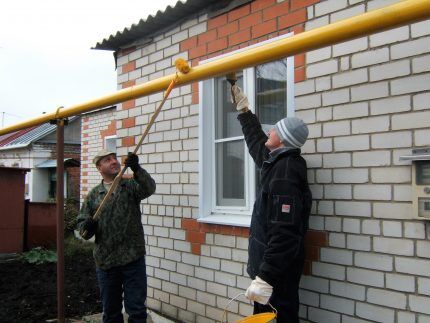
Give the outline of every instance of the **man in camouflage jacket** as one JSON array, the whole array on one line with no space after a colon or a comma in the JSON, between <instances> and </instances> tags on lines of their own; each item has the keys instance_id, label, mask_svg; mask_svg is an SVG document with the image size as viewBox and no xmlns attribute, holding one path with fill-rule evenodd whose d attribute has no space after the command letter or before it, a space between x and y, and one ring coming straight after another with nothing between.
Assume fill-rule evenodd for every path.
<instances>
[{"instance_id":1,"label":"man in camouflage jacket","mask_svg":"<svg viewBox=\"0 0 430 323\"><path fill-rule=\"evenodd\" d=\"M145 322L147 317L145 304L147 292L144 233L141 219L140 202L154 193L156 185L150 175L139 165L138 156L130 153L125 161L125 165L133 171L133 179L122 179L111 197L102 209L99 219L94 221L93 217L115 178L120 171L120 165L114 152L103 150L96 155L93 161L103 178L101 183L92 189L85 199L77 220L78 228L85 239L89 239L95 234L95 246L93 253L96 265L96 270L103 306L103 323L123 322L122 309L122 296L123 292L125 309L129 316L129 322Z\"/></svg>"}]
</instances>

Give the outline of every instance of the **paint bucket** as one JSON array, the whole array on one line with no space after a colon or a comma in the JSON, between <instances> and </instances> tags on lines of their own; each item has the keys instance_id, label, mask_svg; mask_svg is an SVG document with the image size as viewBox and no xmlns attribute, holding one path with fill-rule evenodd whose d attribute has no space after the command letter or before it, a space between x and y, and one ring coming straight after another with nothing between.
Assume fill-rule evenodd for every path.
<instances>
[{"instance_id":1,"label":"paint bucket","mask_svg":"<svg viewBox=\"0 0 430 323\"><path fill-rule=\"evenodd\" d=\"M236 321L236 323L276 323L276 313L270 312L266 312L268 313L264 313L256 314L252 315Z\"/></svg>"},{"instance_id":2,"label":"paint bucket","mask_svg":"<svg viewBox=\"0 0 430 323\"><path fill-rule=\"evenodd\" d=\"M237 320L236 323L276 323L276 319L277 313L276 309L269 303L267 304L272 308L273 312L268 312L256 314ZM230 300L224 309L223 315L222 316L221 323L224 323L224 319L226 315L227 310L232 301L236 300L239 296L244 295L246 295L244 293L240 293Z\"/></svg>"}]
</instances>

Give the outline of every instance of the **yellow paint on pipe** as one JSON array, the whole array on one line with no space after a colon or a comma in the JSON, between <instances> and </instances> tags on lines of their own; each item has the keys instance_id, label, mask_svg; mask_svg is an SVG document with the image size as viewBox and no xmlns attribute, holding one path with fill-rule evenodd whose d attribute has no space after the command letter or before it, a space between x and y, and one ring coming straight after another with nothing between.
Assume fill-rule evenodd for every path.
<instances>
[{"instance_id":1,"label":"yellow paint on pipe","mask_svg":"<svg viewBox=\"0 0 430 323\"><path fill-rule=\"evenodd\" d=\"M232 72L308 51L320 48L385 30L420 21L430 17L430 0L405 0L395 4L321 27L298 34L294 36L276 41L234 54L191 68L188 74L179 74L177 85L183 85L227 74ZM0 135L23 129L59 118L64 118L151 94L165 90L175 75L173 74L121 90L113 94L107 95L87 102L62 109L56 112L50 113L0 129Z\"/></svg>"}]
</instances>

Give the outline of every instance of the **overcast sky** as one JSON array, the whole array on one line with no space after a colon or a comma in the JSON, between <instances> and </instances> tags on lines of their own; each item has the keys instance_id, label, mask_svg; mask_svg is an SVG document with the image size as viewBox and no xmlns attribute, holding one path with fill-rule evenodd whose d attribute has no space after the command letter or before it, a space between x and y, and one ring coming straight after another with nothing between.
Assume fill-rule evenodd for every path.
<instances>
[{"instance_id":1,"label":"overcast sky","mask_svg":"<svg viewBox=\"0 0 430 323\"><path fill-rule=\"evenodd\" d=\"M40 115L44 112L54 112L58 106L66 107L84 102L116 91L116 73L112 51L92 50L96 43L125 28L138 23L141 18L146 19L149 14L155 15L158 10L163 10L169 5L174 6L176 0L38 0L2 0L0 12L0 127L10 125Z\"/></svg>"}]
</instances>

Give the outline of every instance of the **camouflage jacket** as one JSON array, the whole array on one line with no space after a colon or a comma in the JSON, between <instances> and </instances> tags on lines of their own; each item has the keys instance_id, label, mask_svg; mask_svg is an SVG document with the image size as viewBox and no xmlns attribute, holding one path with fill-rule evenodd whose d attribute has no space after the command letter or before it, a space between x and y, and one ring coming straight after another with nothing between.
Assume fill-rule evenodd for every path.
<instances>
[{"instance_id":1,"label":"camouflage jacket","mask_svg":"<svg viewBox=\"0 0 430 323\"><path fill-rule=\"evenodd\" d=\"M116 189L113 195L108 201L101 212L97 227L95 234L95 247L93 251L96 266L104 270L106 270L112 267L124 265L133 261L145 254L145 244L143 228L141 220L140 201L152 195L155 191L155 182L149 174L145 170L141 169L134 174L133 179L122 179ZM107 192L102 182L92 189L85 199L77 219L77 228L80 230L84 221L94 215Z\"/></svg>"}]
</instances>

